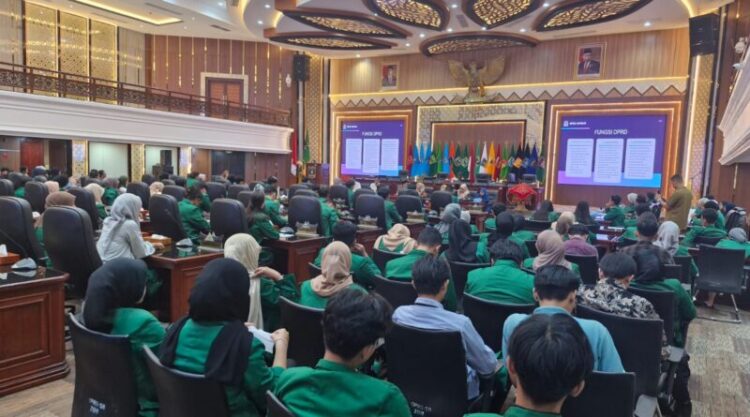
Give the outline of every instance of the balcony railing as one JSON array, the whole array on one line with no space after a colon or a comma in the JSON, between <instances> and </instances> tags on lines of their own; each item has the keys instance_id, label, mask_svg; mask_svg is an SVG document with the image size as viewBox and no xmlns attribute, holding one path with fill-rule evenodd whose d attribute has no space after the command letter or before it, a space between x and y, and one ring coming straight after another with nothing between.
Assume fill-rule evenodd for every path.
<instances>
[{"instance_id":1,"label":"balcony railing","mask_svg":"<svg viewBox=\"0 0 750 417\"><path fill-rule=\"evenodd\" d=\"M0 86L33 94L42 94L109 104L142 108L245 122L290 127L291 123L291 116L289 111L215 99L208 97L175 92L161 89L54 71L7 63L0 62Z\"/></svg>"}]
</instances>

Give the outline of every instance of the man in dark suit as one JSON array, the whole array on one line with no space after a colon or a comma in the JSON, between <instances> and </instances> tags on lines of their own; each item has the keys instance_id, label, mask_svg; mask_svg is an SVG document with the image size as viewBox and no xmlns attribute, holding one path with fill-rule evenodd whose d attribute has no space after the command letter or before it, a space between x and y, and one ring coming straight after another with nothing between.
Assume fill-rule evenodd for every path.
<instances>
[{"instance_id":1,"label":"man in dark suit","mask_svg":"<svg viewBox=\"0 0 750 417\"><path fill-rule=\"evenodd\" d=\"M589 47L583 50L582 57L583 60L579 63L578 68L578 75L596 75L600 74L600 62L592 59L592 51Z\"/></svg>"}]
</instances>

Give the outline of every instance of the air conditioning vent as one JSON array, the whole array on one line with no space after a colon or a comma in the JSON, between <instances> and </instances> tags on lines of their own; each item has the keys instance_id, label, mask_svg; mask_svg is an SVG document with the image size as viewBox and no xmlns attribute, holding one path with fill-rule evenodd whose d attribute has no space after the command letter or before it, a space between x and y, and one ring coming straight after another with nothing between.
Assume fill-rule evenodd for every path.
<instances>
[{"instance_id":1,"label":"air conditioning vent","mask_svg":"<svg viewBox=\"0 0 750 417\"><path fill-rule=\"evenodd\" d=\"M213 27L213 28L227 32L229 32L232 30L213 24L210 26Z\"/></svg>"},{"instance_id":2,"label":"air conditioning vent","mask_svg":"<svg viewBox=\"0 0 750 417\"><path fill-rule=\"evenodd\" d=\"M457 21L458 19L459 25L463 28L467 28L469 25L466 16L462 14L460 14L456 16Z\"/></svg>"}]
</instances>

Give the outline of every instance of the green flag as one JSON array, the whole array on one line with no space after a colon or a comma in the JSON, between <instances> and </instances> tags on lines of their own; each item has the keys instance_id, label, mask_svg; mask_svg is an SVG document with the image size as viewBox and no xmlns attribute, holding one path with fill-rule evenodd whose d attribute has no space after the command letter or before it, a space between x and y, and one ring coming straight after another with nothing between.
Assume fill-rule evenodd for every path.
<instances>
[{"instance_id":1,"label":"green flag","mask_svg":"<svg viewBox=\"0 0 750 417\"><path fill-rule=\"evenodd\" d=\"M435 144L432 149L432 152L430 156L429 163L429 176L433 177L437 174L440 156L440 144Z\"/></svg>"},{"instance_id":2,"label":"green flag","mask_svg":"<svg viewBox=\"0 0 750 417\"><path fill-rule=\"evenodd\" d=\"M309 132L306 130L303 142L303 162L306 163L310 162L311 158L310 152L309 141Z\"/></svg>"},{"instance_id":3,"label":"green flag","mask_svg":"<svg viewBox=\"0 0 750 417\"><path fill-rule=\"evenodd\" d=\"M480 173L480 169L482 166L482 148L481 144L477 143L476 150L474 162L474 172L475 178Z\"/></svg>"}]
</instances>

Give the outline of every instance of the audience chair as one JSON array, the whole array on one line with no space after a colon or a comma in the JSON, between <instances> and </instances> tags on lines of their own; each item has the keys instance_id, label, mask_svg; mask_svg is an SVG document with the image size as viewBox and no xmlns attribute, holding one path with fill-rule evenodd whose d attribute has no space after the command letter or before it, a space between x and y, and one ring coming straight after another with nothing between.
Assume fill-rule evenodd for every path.
<instances>
[{"instance_id":1,"label":"audience chair","mask_svg":"<svg viewBox=\"0 0 750 417\"><path fill-rule=\"evenodd\" d=\"M453 281L455 287L456 295L459 301L460 306L460 301L463 297L468 275L469 272L477 269L490 267L491 263L469 263L453 261L449 261L450 268Z\"/></svg>"},{"instance_id":2,"label":"audience chair","mask_svg":"<svg viewBox=\"0 0 750 417\"><path fill-rule=\"evenodd\" d=\"M266 417L295 417L293 413L270 391L266 391L266 400L267 410Z\"/></svg>"},{"instance_id":3,"label":"audience chair","mask_svg":"<svg viewBox=\"0 0 750 417\"><path fill-rule=\"evenodd\" d=\"M387 262L394 259L399 258L405 255L404 253L400 253L381 250L377 248L373 248L373 255L372 257L374 262L378 267L382 273L385 273L385 269Z\"/></svg>"},{"instance_id":4,"label":"audience chair","mask_svg":"<svg viewBox=\"0 0 750 417\"><path fill-rule=\"evenodd\" d=\"M565 259L572 263L579 265L580 273L583 284L588 285L595 285L599 278L598 261L598 256L589 256L567 255L566 254Z\"/></svg>"},{"instance_id":5,"label":"audience chair","mask_svg":"<svg viewBox=\"0 0 750 417\"><path fill-rule=\"evenodd\" d=\"M716 237L709 237L700 236L696 237L694 242L696 246L705 245L711 246L715 246L718 242L722 240L724 238Z\"/></svg>"},{"instance_id":6,"label":"audience chair","mask_svg":"<svg viewBox=\"0 0 750 417\"><path fill-rule=\"evenodd\" d=\"M321 275L321 267L317 266L314 263L310 262L308 264L308 270L311 278L317 277L317 276Z\"/></svg>"},{"instance_id":7,"label":"audience chair","mask_svg":"<svg viewBox=\"0 0 750 417\"><path fill-rule=\"evenodd\" d=\"M40 214L44 212L45 208L45 200L49 193L47 186L43 183L34 181L30 181L25 184L25 198L31 206L32 210Z\"/></svg>"},{"instance_id":8,"label":"audience chair","mask_svg":"<svg viewBox=\"0 0 750 417\"><path fill-rule=\"evenodd\" d=\"M242 191L237 195L236 200L239 201L242 205L243 207L248 208L250 205L251 198L253 193L252 191Z\"/></svg>"},{"instance_id":9,"label":"audience chair","mask_svg":"<svg viewBox=\"0 0 750 417\"><path fill-rule=\"evenodd\" d=\"M534 257L538 256L538 251L536 247L536 240L530 240L532 241L527 240L525 243L530 255L530 257Z\"/></svg>"},{"instance_id":10,"label":"audience chair","mask_svg":"<svg viewBox=\"0 0 750 417\"><path fill-rule=\"evenodd\" d=\"M206 379L204 375L191 374L164 366L148 347L144 345L143 349L149 371L155 386L159 402L159 417L230 417L229 409L226 400L224 389L220 383Z\"/></svg>"},{"instance_id":11,"label":"audience chair","mask_svg":"<svg viewBox=\"0 0 750 417\"><path fill-rule=\"evenodd\" d=\"M702 290L719 293L729 294L733 304L735 320L727 320L710 317L700 317L716 321L735 323L742 323L734 295L740 295L745 288L745 274L744 270L745 254L743 250L717 248L709 245L699 245L699 254L697 258L697 263L700 273L695 282L696 291Z\"/></svg>"},{"instance_id":12,"label":"audience chair","mask_svg":"<svg viewBox=\"0 0 750 417\"><path fill-rule=\"evenodd\" d=\"M523 229L535 232L541 232L550 229L552 222L548 221L528 219L524 223Z\"/></svg>"},{"instance_id":13,"label":"audience chair","mask_svg":"<svg viewBox=\"0 0 750 417\"><path fill-rule=\"evenodd\" d=\"M17 254L23 258L28 257L32 258L39 266L43 266L44 256L44 252L36 237L34 227L34 221L32 215L32 210L29 202L23 199L14 197L0 197L0 238L0 244L5 244L8 251Z\"/></svg>"},{"instance_id":14,"label":"audience chair","mask_svg":"<svg viewBox=\"0 0 750 417\"><path fill-rule=\"evenodd\" d=\"M295 195L298 196L308 196L316 198L320 197L319 196L319 194L313 190L312 190L308 188L301 188L297 190L296 189Z\"/></svg>"},{"instance_id":15,"label":"audience chair","mask_svg":"<svg viewBox=\"0 0 750 417\"><path fill-rule=\"evenodd\" d=\"M183 229L181 218L179 212L177 201L173 196L166 194L152 196L150 202L150 211L149 211L153 232L160 235L167 236L175 242L186 238L186 234Z\"/></svg>"},{"instance_id":16,"label":"audience chair","mask_svg":"<svg viewBox=\"0 0 750 417\"><path fill-rule=\"evenodd\" d=\"M294 184L289 187L288 193L287 195L290 200L295 196L297 191L302 190L309 190L309 187L305 184Z\"/></svg>"},{"instance_id":17,"label":"audience chair","mask_svg":"<svg viewBox=\"0 0 750 417\"><path fill-rule=\"evenodd\" d=\"M222 237L222 243L235 234L248 232L248 222L246 210L240 201L222 198L216 200L211 204L210 219L211 228L215 235Z\"/></svg>"},{"instance_id":18,"label":"audience chair","mask_svg":"<svg viewBox=\"0 0 750 417\"><path fill-rule=\"evenodd\" d=\"M168 195L173 197L178 203L186 197L187 192L185 188L177 185L166 185L163 190L162 195Z\"/></svg>"},{"instance_id":19,"label":"audience chair","mask_svg":"<svg viewBox=\"0 0 750 417\"><path fill-rule=\"evenodd\" d=\"M417 189L405 189L407 190L402 190L398 192L398 196L414 196L419 198L420 196L418 191L415 190Z\"/></svg>"},{"instance_id":20,"label":"audience chair","mask_svg":"<svg viewBox=\"0 0 750 417\"><path fill-rule=\"evenodd\" d=\"M126 186L127 193L133 194L137 196L141 199L143 209L148 210L149 206L150 194L149 186L144 182L131 182Z\"/></svg>"},{"instance_id":21,"label":"audience chair","mask_svg":"<svg viewBox=\"0 0 750 417\"><path fill-rule=\"evenodd\" d=\"M357 205L357 201L360 196L365 194L372 195L376 195L376 193L370 189L368 188L361 188L355 191L354 190L353 199L353 206L349 208L355 210Z\"/></svg>"},{"instance_id":22,"label":"audience chair","mask_svg":"<svg viewBox=\"0 0 750 417\"><path fill-rule=\"evenodd\" d=\"M453 203L453 196L450 192L446 191L436 191L430 194L430 210L433 210L439 214L442 209L449 204Z\"/></svg>"},{"instance_id":23,"label":"audience chair","mask_svg":"<svg viewBox=\"0 0 750 417\"><path fill-rule=\"evenodd\" d=\"M408 217L408 212L423 212L422 200L416 195L404 194L406 195L399 195L394 203L399 214L405 221ZM409 191L414 191L412 190L406 190ZM413 192L416 194L416 191Z\"/></svg>"},{"instance_id":24,"label":"audience chair","mask_svg":"<svg viewBox=\"0 0 750 417\"><path fill-rule=\"evenodd\" d=\"M464 294L463 303L463 313L469 318L487 346L491 347L494 352L500 352L502 349L502 333L505 320L512 314L531 314L536 307L536 304L504 304L483 299L470 294Z\"/></svg>"},{"instance_id":25,"label":"audience chair","mask_svg":"<svg viewBox=\"0 0 750 417\"><path fill-rule=\"evenodd\" d=\"M348 207L348 188L341 184L333 184L329 189L329 195L330 199L336 203L344 205Z\"/></svg>"},{"instance_id":26,"label":"audience chair","mask_svg":"<svg viewBox=\"0 0 750 417\"><path fill-rule=\"evenodd\" d=\"M578 397L568 397L563 405L561 413L562 417L634 417L634 401L635 375L631 373L611 373L593 372L586 381L584 389Z\"/></svg>"},{"instance_id":27,"label":"audience chair","mask_svg":"<svg viewBox=\"0 0 750 417\"><path fill-rule=\"evenodd\" d=\"M96 230L100 230L102 223L102 219L99 218L99 214L93 193L86 189L77 187L72 187L66 192L68 192L76 197L75 202L75 206L84 210L88 214L92 224L92 227Z\"/></svg>"},{"instance_id":28,"label":"audience chair","mask_svg":"<svg viewBox=\"0 0 750 417\"><path fill-rule=\"evenodd\" d=\"M293 302L284 297L280 297L279 301L281 321L281 327L286 329L295 336L289 340L288 357L293 360L297 366L305 366L314 367L317 363L319 359L323 358L325 352L321 319L322 321L323 310L304 306Z\"/></svg>"},{"instance_id":29,"label":"audience chair","mask_svg":"<svg viewBox=\"0 0 750 417\"><path fill-rule=\"evenodd\" d=\"M638 242L637 239L625 238L620 238L617 244L617 246L619 249L636 244Z\"/></svg>"},{"instance_id":30,"label":"audience chair","mask_svg":"<svg viewBox=\"0 0 750 417\"><path fill-rule=\"evenodd\" d=\"M667 341L671 344L674 337L674 324L675 294L670 291L658 291L629 287L628 291L636 295L644 298L650 302L663 322L664 331Z\"/></svg>"},{"instance_id":31,"label":"audience chair","mask_svg":"<svg viewBox=\"0 0 750 417\"><path fill-rule=\"evenodd\" d=\"M374 276L374 291L379 294L390 303L394 310L403 305L409 305L413 304L417 297L416 291L410 281L400 281L387 279L380 276Z\"/></svg>"},{"instance_id":32,"label":"audience chair","mask_svg":"<svg viewBox=\"0 0 750 417\"><path fill-rule=\"evenodd\" d=\"M138 407L135 374L132 361L131 346L128 336L115 336L92 331L85 327L70 313L66 319L70 331L75 359L75 384L71 416L93 416L134 417L138 416Z\"/></svg>"},{"instance_id":33,"label":"audience chair","mask_svg":"<svg viewBox=\"0 0 750 417\"><path fill-rule=\"evenodd\" d=\"M169 185L176 185L175 181L171 179L165 179L163 180L160 181L166 186Z\"/></svg>"},{"instance_id":34,"label":"audience chair","mask_svg":"<svg viewBox=\"0 0 750 417\"><path fill-rule=\"evenodd\" d=\"M358 223L361 217L369 216L377 219L377 226L384 231L387 231L385 209L385 203L383 198L377 195L370 195L368 194L356 196L355 194L356 201L355 205L354 214Z\"/></svg>"},{"instance_id":35,"label":"audience chair","mask_svg":"<svg viewBox=\"0 0 750 417\"><path fill-rule=\"evenodd\" d=\"M664 278L678 279L682 284L684 279L682 275L683 271L682 270L682 265L676 264L663 264L664 274Z\"/></svg>"},{"instance_id":36,"label":"audience chair","mask_svg":"<svg viewBox=\"0 0 750 417\"><path fill-rule=\"evenodd\" d=\"M252 191L249 187L248 185L234 184L229 186L227 190L227 198L233 199L237 199L237 198L239 194L240 193L244 191Z\"/></svg>"},{"instance_id":37,"label":"audience chair","mask_svg":"<svg viewBox=\"0 0 750 417\"><path fill-rule=\"evenodd\" d=\"M0 179L0 196L13 196L15 191L13 187L13 183L10 180L6 179Z\"/></svg>"},{"instance_id":38,"label":"audience chair","mask_svg":"<svg viewBox=\"0 0 750 417\"><path fill-rule=\"evenodd\" d=\"M593 224L586 225L591 233L597 234L598 233L600 229L600 225L597 223Z\"/></svg>"},{"instance_id":39,"label":"audience chair","mask_svg":"<svg viewBox=\"0 0 750 417\"><path fill-rule=\"evenodd\" d=\"M317 198L299 195L291 198L289 201L288 216L288 226L292 228L296 231L298 223L302 224L308 222L311 224L317 224L317 233L321 236L323 232L322 225L322 217L321 212L322 210L320 202Z\"/></svg>"},{"instance_id":40,"label":"audience chair","mask_svg":"<svg viewBox=\"0 0 750 417\"><path fill-rule=\"evenodd\" d=\"M142 176L141 181L149 186L154 182L156 181L156 177L153 175L149 174L145 174L143 175Z\"/></svg>"},{"instance_id":41,"label":"audience chair","mask_svg":"<svg viewBox=\"0 0 750 417\"><path fill-rule=\"evenodd\" d=\"M681 277L680 281L683 283L689 283L691 287L691 292L693 291L693 287L692 268L693 257L689 255L683 256L674 256L673 259L676 264L680 265L681 269L682 269L680 277Z\"/></svg>"},{"instance_id":42,"label":"audience chair","mask_svg":"<svg viewBox=\"0 0 750 417\"><path fill-rule=\"evenodd\" d=\"M183 187L184 189L187 185L187 178L183 176L172 176L172 178L174 181L176 186Z\"/></svg>"},{"instance_id":43,"label":"audience chair","mask_svg":"<svg viewBox=\"0 0 750 417\"><path fill-rule=\"evenodd\" d=\"M217 182L206 182L206 190L210 200L213 201L219 198L226 198L227 190L226 186L224 184Z\"/></svg>"}]
</instances>

